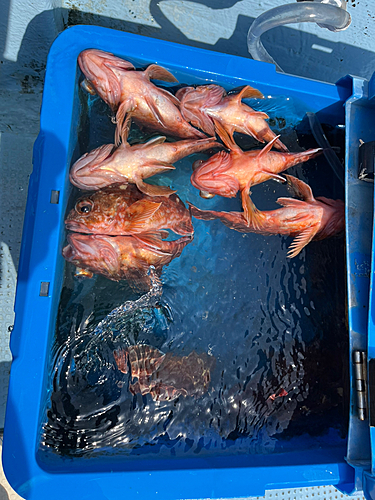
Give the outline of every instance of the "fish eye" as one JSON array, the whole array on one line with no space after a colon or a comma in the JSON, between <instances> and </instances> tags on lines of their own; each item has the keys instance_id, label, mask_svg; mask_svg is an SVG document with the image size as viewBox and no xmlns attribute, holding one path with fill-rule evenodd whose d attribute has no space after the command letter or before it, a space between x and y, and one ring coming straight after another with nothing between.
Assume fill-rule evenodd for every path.
<instances>
[{"instance_id":1,"label":"fish eye","mask_svg":"<svg viewBox=\"0 0 375 500\"><path fill-rule=\"evenodd\" d=\"M85 200L78 201L75 206L75 209L78 214L83 215L90 213L93 210L94 206L94 202L89 199L85 199Z\"/></svg>"}]
</instances>

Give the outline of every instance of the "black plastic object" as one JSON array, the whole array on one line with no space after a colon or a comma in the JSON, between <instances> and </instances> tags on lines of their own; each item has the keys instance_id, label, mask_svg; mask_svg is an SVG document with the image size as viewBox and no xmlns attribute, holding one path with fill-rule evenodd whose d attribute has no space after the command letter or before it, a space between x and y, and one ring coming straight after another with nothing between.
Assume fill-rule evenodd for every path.
<instances>
[{"instance_id":1,"label":"black plastic object","mask_svg":"<svg viewBox=\"0 0 375 500\"><path fill-rule=\"evenodd\" d=\"M306 115L307 115L312 133L316 141L321 148L323 148L324 155L327 161L330 165L333 171L342 184L344 186L344 168L336 154L329 143L325 134L317 117L315 113L307 112Z\"/></svg>"},{"instance_id":2,"label":"black plastic object","mask_svg":"<svg viewBox=\"0 0 375 500\"><path fill-rule=\"evenodd\" d=\"M361 144L359 148L359 164L358 179L369 182L374 182L374 174L375 152L375 140L370 142L366 142Z\"/></svg>"}]
</instances>

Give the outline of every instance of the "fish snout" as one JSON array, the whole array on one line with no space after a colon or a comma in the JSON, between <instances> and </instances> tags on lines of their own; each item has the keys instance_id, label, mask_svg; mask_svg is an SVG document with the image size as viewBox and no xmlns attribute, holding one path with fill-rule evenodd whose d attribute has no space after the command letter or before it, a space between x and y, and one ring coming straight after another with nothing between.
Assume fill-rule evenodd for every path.
<instances>
[{"instance_id":1,"label":"fish snout","mask_svg":"<svg viewBox=\"0 0 375 500\"><path fill-rule=\"evenodd\" d=\"M96 49L87 49L80 53L78 57L78 63L85 77L88 81L88 88L90 89L90 93L95 90L103 100L115 110L120 101L121 95L121 88L119 80L110 64L113 62L113 66L116 66L116 62L121 59L115 57L113 54L104 52Z\"/></svg>"}]
</instances>

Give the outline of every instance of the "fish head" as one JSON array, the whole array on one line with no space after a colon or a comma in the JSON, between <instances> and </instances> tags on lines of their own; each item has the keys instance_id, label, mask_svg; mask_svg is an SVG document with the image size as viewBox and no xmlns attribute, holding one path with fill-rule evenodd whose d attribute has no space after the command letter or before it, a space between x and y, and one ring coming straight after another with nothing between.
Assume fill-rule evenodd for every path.
<instances>
[{"instance_id":1,"label":"fish head","mask_svg":"<svg viewBox=\"0 0 375 500\"><path fill-rule=\"evenodd\" d=\"M224 151L221 151L214 155L206 161L193 165L193 173L191 176L191 181L192 185L201 191L201 196L208 199L214 195L218 195L226 197L234 197L237 193L239 189L239 185L238 181L235 177L228 175L227 171L230 167L232 162L230 154L229 154Z\"/></svg>"},{"instance_id":2,"label":"fish head","mask_svg":"<svg viewBox=\"0 0 375 500\"><path fill-rule=\"evenodd\" d=\"M119 75L119 71L135 69L132 64L117 57L110 53L95 49L89 49L81 52L78 57L78 63L87 81L83 86L87 88L94 89L103 100L115 111L120 103L121 97L121 87Z\"/></svg>"},{"instance_id":3,"label":"fish head","mask_svg":"<svg viewBox=\"0 0 375 500\"><path fill-rule=\"evenodd\" d=\"M116 183L121 183L124 179L115 169L110 166L110 158L111 158L114 146L113 144L106 144L90 152L85 154L74 163L70 171L70 180L72 184L81 189L86 190L97 190Z\"/></svg>"},{"instance_id":4,"label":"fish head","mask_svg":"<svg viewBox=\"0 0 375 500\"><path fill-rule=\"evenodd\" d=\"M107 236L82 234L76 233L69 233L67 236L68 244L62 251L64 258L69 262L81 268L90 270L97 274L102 274L111 279L118 280L120 261L118 249L116 245L116 238Z\"/></svg>"},{"instance_id":5,"label":"fish head","mask_svg":"<svg viewBox=\"0 0 375 500\"><path fill-rule=\"evenodd\" d=\"M344 201L338 199L338 200L329 199L325 197L317 197L316 200L323 209L323 214L320 227L319 233L317 239L321 239L329 237L340 233L344 231L345 225L345 205Z\"/></svg>"},{"instance_id":6,"label":"fish head","mask_svg":"<svg viewBox=\"0 0 375 500\"><path fill-rule=\"evenodd\" d=\"M111 234L112 226L116 223L119 204L127 206L126 201L126 191L115 187L101 190L94 193L79 198L74 207L69 213L65 221L66 228L71 231L86 233L107 234Z\"/></svg>"}]
</instances>

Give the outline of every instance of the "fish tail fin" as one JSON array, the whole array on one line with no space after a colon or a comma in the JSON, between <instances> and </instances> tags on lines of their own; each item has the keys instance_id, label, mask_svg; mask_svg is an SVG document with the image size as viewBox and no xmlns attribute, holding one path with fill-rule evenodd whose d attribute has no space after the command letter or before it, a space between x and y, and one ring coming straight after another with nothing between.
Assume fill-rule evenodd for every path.
<instances>
[{"instance_id":1,"label":"fish tail fin","mask_svg":"<svg viewBox=\"0 0 375 500\"><path fill-rule=\"evenodd\" d=\"M124 349L118 349L117 351L113 351L113 353L114 359L118 369L123 373L128 373L129 369L128 364L128 360L129 354L128 356L128 351Z\"/></svg>"}]
</instances>

